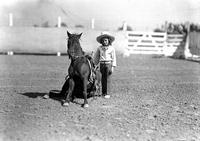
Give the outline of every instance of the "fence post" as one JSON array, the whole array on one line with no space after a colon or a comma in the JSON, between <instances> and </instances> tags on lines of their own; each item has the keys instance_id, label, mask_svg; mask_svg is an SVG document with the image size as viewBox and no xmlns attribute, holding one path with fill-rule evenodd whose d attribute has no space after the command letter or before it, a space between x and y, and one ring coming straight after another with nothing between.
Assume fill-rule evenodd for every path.
<instances>
[{"instance_id":1,"label":"fence post","mask_svg":"<svg viewBox=\"0 0 200 141\"><path fill-rule=\"evenodd\" d=\"M123 23L123 31L127 31L127 22L125 20Z\"/></svg>"},{"instance_id":2,"label":"fence post","mask_svg":"<svg viewBox=\"0 0 200 141\"><path fill-rule=\"evenodd\" d=\"M57 56L61 56L61 52L57 52Z\"/></svg>"},{"instance_id":3,"label":"fence post","mask_svg":"<svg viewBox=\"0 0 200 141\"><path fill-rule=\"evenodd\" d=\"M7 55L12 55L10 56L14 55L13 51L9 51L8 50Z\"/></svg>"},{"instance_id":4,"label":"fence post","mask_svg":"<svg viewBox=\"0 0 200 141\"><path fill-rule=\"evenodd\" d=\"M62 27L61 26L61 18L62 17L58 16L58 28Z\"/></svg>"},{"instance_id":5,"label":"fence post","mask_svg":"<svg viewBox=\"0 0 200 141\"><path fill-rule=\"evenodd\" d=\"M91 28L94 29L95 27L95 20L96 19L92 18L91 23Z\"/></svg>"},{"instance_id":6,"label":"fence post","mask_svg":"<svg viewBox=\"0 0 200 141\"><path fill-rule=\"evenodd\" d=\"M12 27L13 25L13 14L11 13L9 13L9 26Z\"/></svg>"},{"instance_id":7,"label":"fence post","mask_svg":"<svg viewBox=\"0 0 200 141\"><path fill-rule=\"evenodd\" d=\"M185 43L184 54L185 58L192 57L192 55L189 49L189 40L190 28L190 24L191 23L187 22L186 25L187 30Z\"/></svg>"},{"instance_id":8,"label":"fence post","mask_svg":"<svg viewBox=\"0 0 200 141\"><path fill-rule=\"evenodd\" d=\"M128 37L129 39L129 35L128 31L124 31L126 32L123 32L125 40L124 45L125 46L126 46L124 50L123 49L124 53L123 51L123 57L129 57L130 55L130 51L128 47L129 41Z\"/></svg>"},{"instance_id":9,"label":"fence post","mask_svg":"<svg viewBox=\"0 0 200 141\"><path fill-rule=\"evenodd\" d=\"M165 38L163 50L163 54L166 56L168 56L168 51L167 40L168 36L167 32L168 28L168 23L169 22L165 21L164 29L165 33Z\"/></svg>"}]
</instances>

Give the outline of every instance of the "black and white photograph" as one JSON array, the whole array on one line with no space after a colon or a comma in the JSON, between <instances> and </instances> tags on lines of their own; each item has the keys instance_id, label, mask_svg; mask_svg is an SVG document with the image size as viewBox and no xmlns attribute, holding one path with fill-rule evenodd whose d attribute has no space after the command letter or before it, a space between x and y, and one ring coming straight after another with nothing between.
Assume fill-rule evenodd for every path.
<instances>
[{"instance_id":1,"label":"black and white photograph","mask_svg":"<svg viewBox=\"0 0 200 141\"><path fill-rule=\"evenodd\" d=\"M200 0L1 0L0 5L0 141L200 141Z\"/></svg>"}]
</instances>

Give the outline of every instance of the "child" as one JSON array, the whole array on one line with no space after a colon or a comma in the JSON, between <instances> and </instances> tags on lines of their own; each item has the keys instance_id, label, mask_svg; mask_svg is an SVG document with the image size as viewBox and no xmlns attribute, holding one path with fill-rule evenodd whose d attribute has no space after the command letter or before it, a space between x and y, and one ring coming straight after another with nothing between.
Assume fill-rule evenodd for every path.
<instances>
[{"instance_id":1,"label":"child","mask_svg":"<svg viewBox=\"0 0 200 141\"><path fill-rule=\"evenodd\" d=\"M115 49L112 45L112 42L116 39L107 32L102 32L102 34L96 38L97 42L98 42L102 45L98 47L96 53L94 55L94 62L96 66L99 62L100 64L100 71L102 75L101 83L102 85L102 94L106 99L110 98L110 92L111 76L112 72L113 74L114 68L115 66L116 68L116 58Z\"/></svg>"}]
</instances>

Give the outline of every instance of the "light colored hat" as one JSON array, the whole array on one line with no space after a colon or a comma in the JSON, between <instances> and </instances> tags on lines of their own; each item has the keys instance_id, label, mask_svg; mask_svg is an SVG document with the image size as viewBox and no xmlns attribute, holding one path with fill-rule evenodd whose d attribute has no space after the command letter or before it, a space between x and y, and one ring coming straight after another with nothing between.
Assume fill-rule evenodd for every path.
<instances>
[{"instance_id":1,"label":"light colored hat","mask_svg":"<svg viewBox=\"0 0 200 141\"><path fill-rule=\"evenodd\" d=\"M102 38L109 38L111 42L111 43L115 40L114 36L112 36L109 32L105 31L100 34L102 35L100 35L96 38L97 42L101 43Z\"/></svg>"}]
</instances>

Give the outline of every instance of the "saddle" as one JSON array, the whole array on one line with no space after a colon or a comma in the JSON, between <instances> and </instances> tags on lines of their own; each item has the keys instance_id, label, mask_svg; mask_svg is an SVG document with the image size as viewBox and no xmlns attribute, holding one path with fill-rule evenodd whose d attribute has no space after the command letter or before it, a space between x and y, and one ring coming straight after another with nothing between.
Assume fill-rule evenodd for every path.
<instances>
[{"instance_id":1,"label":"saddle","mask_svg":"<svg viewBox=\"0 0 200 141\"><path fill-rule=\"evenodd\" d=\"M88 79L89 83L93 83L95 79L96 71L95 72L95 67L92 57L88 55L86 55L87 60L89 65L90 70L90 74Z\"/></svg>"},{"instance_id":2,"label":"saddle","mask_svg":"<svg viewBox=\"0 0 200 141\"><path fill-rule=\"evenodd\" d=\"M89 87L94 83L96 74L97 66L95 68L95 65L93 59L90 55L85 55L81 57L86 57L87 61L89 65L90 70L90 74L88 78L88 87ZM74 76L73 71L71 71L71 73L66 76L65 79L65 80L69 79L69 78ZM73 67L73 63L69 65L71 66L70 67L74 68Z\"/></svg>"}]
</instances>

